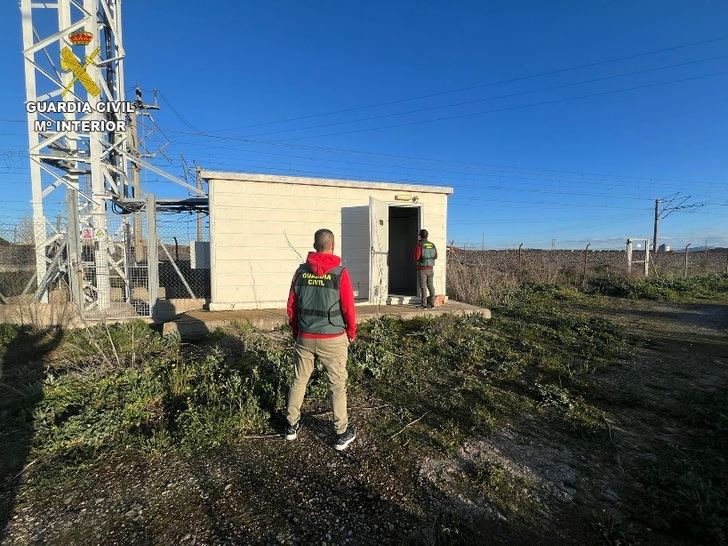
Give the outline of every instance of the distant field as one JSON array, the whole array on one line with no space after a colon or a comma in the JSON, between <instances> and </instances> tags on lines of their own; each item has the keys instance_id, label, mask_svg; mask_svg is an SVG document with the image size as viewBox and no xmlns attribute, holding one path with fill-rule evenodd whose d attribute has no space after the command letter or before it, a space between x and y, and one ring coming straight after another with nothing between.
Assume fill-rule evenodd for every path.
<instances>
[{"instance_id":1,"label":"distant field","mask_svg":"<svg viewBox=\"0 0 728 546\"><path fill-rule=\"evenodd\" d=\"M649 279L644 278L642 264L633 264L632 274L628 276L626 251L568 250L500 250L486 251L453 249L448 252L448 294L456 299L473 303L485 299L490 304L501 304L510 292L516 293L523 284L552 284L598 292L609 286L645 283L683 282L685 270L685 254L680 252L659 253L651 257ZM696 252L688 254L688 278L720 278L728 273L728 249L716 249L706 252ZM644 260L644 252L634 251L633 260Z\"/></svg>"}]
</instances>

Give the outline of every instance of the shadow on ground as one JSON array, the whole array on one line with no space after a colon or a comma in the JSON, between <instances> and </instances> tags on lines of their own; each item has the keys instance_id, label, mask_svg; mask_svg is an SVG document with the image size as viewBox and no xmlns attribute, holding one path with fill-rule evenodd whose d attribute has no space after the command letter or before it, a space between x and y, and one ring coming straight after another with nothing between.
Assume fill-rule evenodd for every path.
<instances>
[{"instance_id":1,"label":"shadow on ground","mask_svg":"<svg viewBox=\"0 0 728 546\"><path fill-rule=\"evenodd\" d=\"M0 325L4 329L0 334L6 340L0 339L0 443L2 447L0 451L0 543L4 539L7 525L12 514L23 469L27 466L33 439L33 410L42 397L43 367L44 357L60 344L62 336L61 330L45 331L35 331L25 328Z\"/></svg>"},{"instance_id":2,"label":"shadow on ground","mask_svg":"<svg viewBox=\"0 0 728 546\"><path fill-rule=\"evenodd\" d=\"M728 305L719 303L689 303L667 302L650 302L626 300L616 300L607 306L572 305L573 309L586 313L593 313L598 309L599 313L612 318L633 319L649 321L679 322L683 327L704 328L721 331L728 325L727 311Z\"/></svg>"}]
</instances>

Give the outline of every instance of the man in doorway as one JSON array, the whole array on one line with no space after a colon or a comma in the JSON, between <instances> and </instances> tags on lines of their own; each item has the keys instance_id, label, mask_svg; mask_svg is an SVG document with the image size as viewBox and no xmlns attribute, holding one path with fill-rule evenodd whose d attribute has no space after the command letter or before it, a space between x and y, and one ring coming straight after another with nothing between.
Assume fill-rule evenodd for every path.
<instances>
[{"instance_id":1,"label":"man in doorway","mask_svg":"<svg viewBox=\"0 0 728 546\"><path fill-rule=\"evenodd\" d=\"M348 346L356 337L356 325L353 292L348 272L341 264L341 259L334 254L335 241L332 231L320 228L314 235L314 252L309 252L305 263L300 266L294 275L288 299L287 312L295 343L295 356L294 379L289 392L286 415L288 423L285 436L287 440L296 440L300 427L300 410L308 382L314 367L314 357L318 356L328 375L329 389L333 407L333 419L337 440L334 449L343 450L356 438L355 429L348 424L346 389Z\"/></svg>"},{"instance_id":2,"label":"man in doorway","mask_svg":"<svg viewBox=\"0 0 728 546\"><path fill-rule=\"evenodd\" d=\"M419 239L414 251L414 260L417 264L418 282L418 287L420 298L420 308L434 307L434 302L435 292L433 278L434 280L434 267L437 256L437 250L435 245L428 240L428 232L425 228L419 231ZM429 297L426 296L429 290Z\"/></svg>"}]
</instances>

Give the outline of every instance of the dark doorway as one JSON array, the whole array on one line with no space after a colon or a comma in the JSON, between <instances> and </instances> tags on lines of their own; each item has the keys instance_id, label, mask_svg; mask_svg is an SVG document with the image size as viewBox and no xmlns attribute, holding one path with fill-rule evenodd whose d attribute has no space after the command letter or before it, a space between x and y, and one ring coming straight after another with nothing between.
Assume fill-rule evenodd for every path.
<instances>
[{"instance_id":1,"label":"dark doorway","mask_svg":"<svg viewBox=\"0 0 728 546\"><path fill-rule=\"evenodd\" d=\"M417 288L416 268L412 258L417 239L420 222L420 207L405 207L389 206L389 240L388 269L389 295L417 296Z\"/></svg>"}]
</instances>

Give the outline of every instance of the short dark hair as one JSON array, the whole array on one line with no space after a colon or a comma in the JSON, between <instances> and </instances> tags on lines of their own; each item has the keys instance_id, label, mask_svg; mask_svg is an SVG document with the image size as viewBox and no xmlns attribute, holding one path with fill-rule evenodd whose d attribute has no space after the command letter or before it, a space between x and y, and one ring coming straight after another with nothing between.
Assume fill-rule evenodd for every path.
<instances>
[{"instance_id":1,"label":"short dark hair","mask_svg":"<svg viewBox=\"0 0 728 546\"><path fill-rule=\"evenodd\" d=\"M429 235L428 231L425 229L421 229L419 233L420 238L426 239Z\"/></svg>"},{"instance_id":2,"label":"short dark hair","mask_svg":"<svg viewBox=\"0 0 728 546\"><path fill-rule=\"evenodd\" d=\"M316 231L314 235L314 248L317 252L321 252L328 249L333 249L334 241L334 235L332 231L328 229L323 228Z\"/></svg>"}]
</instances>

